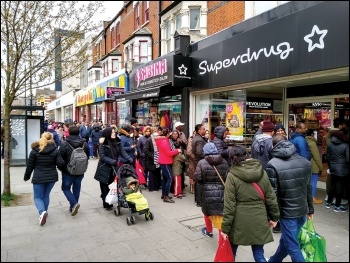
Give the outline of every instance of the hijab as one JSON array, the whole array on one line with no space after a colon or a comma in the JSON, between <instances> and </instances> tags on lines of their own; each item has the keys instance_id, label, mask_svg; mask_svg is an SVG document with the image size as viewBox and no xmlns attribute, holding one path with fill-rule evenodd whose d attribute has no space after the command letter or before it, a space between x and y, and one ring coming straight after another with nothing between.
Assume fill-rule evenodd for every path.
<instances>
[{"instance_id":1,"label":"hijab","mask_svg":"<svg viewBox=\"0 0 350 263\"><path fill-rule=\"evenodd\" d=\"M103 143L104 144L109 146L111 150L112 157L116 160L118 156L117 153L117 142L116 138L113 138L112 140L111 136L113 129L114 128L108 127L102 131L102 137L106 138L105 139Z\"/></svg>"}]
</instances>

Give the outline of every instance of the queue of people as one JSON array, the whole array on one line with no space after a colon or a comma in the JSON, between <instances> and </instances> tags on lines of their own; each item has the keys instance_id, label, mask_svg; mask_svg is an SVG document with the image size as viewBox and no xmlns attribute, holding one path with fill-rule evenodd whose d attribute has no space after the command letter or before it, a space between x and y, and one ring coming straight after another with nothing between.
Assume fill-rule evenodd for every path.
<instances>
[{"instance_id":1,"label":"queue of people","mask_svg":"<svg viewBox=\"0 0 350 263\"><path fill-rule=\"evenodd\" d=\"M63 140L58 144L55 140L55 135L49 127L40 140L33 145L24 179L28 181L34 170L32 182L36 206L39 214L39 225L44 225L47 219L50 192L58 178L56 167L62 172L62 190L68 200L70 213L74 216L78 213L81 184L84 174L76 175L70 174L67 168L74 148L82 147L89 159L89 150L87 144L91 138L94 145L94 157L99 159L94 178L99 182L103 209L112 210L114 206L105 202L105 198L120 166L124 164L135 165L135 159L139 160L144 170L145 188L152 192L161 191L160 197L164 203L174 203L176 199L185 197L185 175L189 176L189 193L193 194L194 203L202 209L205 226L202 230L203 235L213 238L213 226L219 230L219 239L229 239L234 256L240 245L251 245L255 261L266 262L263 246L273 240L272 232L281 232L280 242L275 254L270 258L269 262L282 261L288 254L294 262L305 261L298 245L297 235L307 218L312 218L314 213L314 204L322 204L322 200L316 198L317 181L323 167L314 132L302 122L297 122L295 132L288 137L283 125L274 125L270 120L264 120L254 138L250 153L245 146L240 145L228 146L225 139L229 130L224 126L215 127L213 136L209 142L204 125L197 124L193 133L188 139L183 131L184 123L176 122L172 131L165 127L146 127L142 130L135 123L122 125L119 129L112 124L105 127L96 124L90 129L85 124L68 126L68 137L62 128ZM329 138L326 152L330 173L325 208L333 208L335 212L348 212L347 208L342 205L344 196L348 197L349 157L349 141L348 128L341 124L337 129L328 133ZM51 174L50 180L40 181L44 170ZM334 119L334 127L341 121Z\"/></svg>"}]
</instances>

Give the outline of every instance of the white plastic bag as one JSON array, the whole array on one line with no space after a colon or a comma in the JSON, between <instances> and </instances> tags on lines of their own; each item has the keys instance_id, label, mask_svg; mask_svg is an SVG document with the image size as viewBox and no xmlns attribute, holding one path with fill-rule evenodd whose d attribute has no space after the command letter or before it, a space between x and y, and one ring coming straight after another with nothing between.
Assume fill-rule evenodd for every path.
<instances>
[{"instance_id":1,"label":"white plastic bag","mask_svg":"<svg viewBox=\"0 0 350 263\"><path fill-rule=\"evenodd\" d=\"M118 183L114 182L113 183L109 185L110 190L105 199L105 202L109 204L109 205L116 204L118 201L118 193L117 184Z\"/></svg>"}]
</instances>

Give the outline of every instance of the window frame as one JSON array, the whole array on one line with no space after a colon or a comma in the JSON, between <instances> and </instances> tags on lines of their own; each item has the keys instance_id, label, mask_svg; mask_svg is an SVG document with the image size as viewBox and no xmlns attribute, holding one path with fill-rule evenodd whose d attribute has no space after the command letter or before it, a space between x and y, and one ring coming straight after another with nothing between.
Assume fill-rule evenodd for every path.
<instances>
[{"instance_id":1,"label":"window frame","mask_svg":"<svg viewBox=\"0 0 350 263\"><path fill-rule=\"evenodd\" d=\"M176 14L175 18L176 26L175 24L176 31L178 31L179 33L179 31L182 27L182 15L180 12ZM180 17L180 26L178 29L178 17Z\"/></svg>"},{"instance_id":2,"label":"window frame","mask_svg":"<svg viewBox=\"0 0 350 263\"><path fill-rule=\"evenodd\" d=\"M140 40L139 43L139 62L143 62L142 59L145 58L146 60L147 61L143 63L147 63L148 61L148 41L144 40ZM146 55L143 55L141 52L142 48L142 44L146 44Z\"/></svg>"},{"instance_id":3,"label":"window frame","mask_svg":"<svg viewBox=\"0 0 350 263\"><path fill-rule=\"evenodd\" d=\"M115 27L113 27L111 31L111 48L114 48L116 45L116 36L114 32L115 32Z\"/></svg>"},{"instance_id":4,"label":"window frame","mask_svg":"<svg viewBox=\"0 0 350 263\"><path fill-rule=\"evenodd\" d=\"M148 22L149 20L149 1L143 1L143 10L144 18L143 16L144 22Z\"/></svg>"},{"instance_id":5,"label":"window frame","mask_svg":"<svg viewBox=\"0 0 350 263\"><path fill-rule=\"evenodd\" d=\"M194 7L196 8L191 8L189 14L190 12L189 18L190 16L189 30L196 31L200 30L200 26L201 14L201 8L199 7ZM199 16L198 14L199 20L198 22L197 20L197 27L195 28L191 28L191 11L193 11L194 10L198 10L199 12Z\"/></svg>"},{"instance_id":6,"label":"window frame","mask_svg":"<svg viewBox=\"0 0 350 263\"><path fill-rule=\"evenodd\" d=\"M119 21L116 25L115 31L116 31L115 35L116 33L116 45L120 44L120 23Z\"/></svg>"},{"instance_id":7,"label":"window frame","mask_svg":"<svg viewBox=\"0 0 350 263\"><path fill-rule=\"evenodd\" d=\"M135 4L134 11L134 30L137 30L140 26L140 7L139 2Z\"/></svg>"},{"instance_id":8,"label":"window frame","mask_svg":"<svg viewBox=\"0 0 350 263\"><path fill-rule=\"evenodd\" d=\"M95 81L97 81L101 79L101 75L100 70L95 70Z\"/></svg>"},{"instance_id":9,"label":"window frame","mask_svg":"<svg viewBox=\"0 0 350 263\"><path fill-rule=\"evenodd\" d=\"M120 62L119 64L119 59L112 59L112 73L114 73L118 71L119 71L119 66ZM115 69L114 64L116 62L118 66L117 65L117 69Z\"/></svg>"},{"instance_id":10,"label":"window frame","mask_svg":"<svg viewBox=\"0 0 350 263\"><path fill-rule=\"evenodd\" d=\"M171 32L172 34L171 29L171 20L167 20L166 23L166 29L165 27L166 33L165 32L166 39L165 39L166 41L166 52L169 53L171 48ZM168 27L169 25L169 29L168 31Z\"/></svg>"}]
</instances>

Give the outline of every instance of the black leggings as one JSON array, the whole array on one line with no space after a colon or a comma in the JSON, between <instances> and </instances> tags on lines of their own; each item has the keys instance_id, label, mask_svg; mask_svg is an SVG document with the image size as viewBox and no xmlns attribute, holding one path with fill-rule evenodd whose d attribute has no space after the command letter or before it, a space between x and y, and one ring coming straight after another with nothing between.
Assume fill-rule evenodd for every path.
<instances>
[{"instance_id":1,"label":"black leggings","mask_svg":"<svg viewBox=\"0 0 350 263\"><path fill-rule=\"evenodd\" d=\"M335 197L336 199L335 206L338 207L339 207L341 203L341 199L343 198L345 182L345 176L340 176L332 174L331 177L331 182L330 191L329 191L327 203L332 203L333 198Z\"/></svg>"},{"instance_id":2,"label":"black leggings","mask_svg":"<svg viewBox=\"0 0 350 263\"><path fill-rule=\"evenodd\" d=\"M114 180L114 176L112 176L110 175L108 179L108 184L107 184L100 182L101 196L100 196L102 199L103 203L103 207L106 208L112 208L113 206L114 205L109 205L109 204L105 202L105 199L108 194L110 189L109 188L109 184L111 184Z\"/></svg>"}]
</instances>

